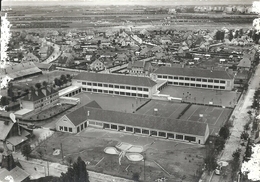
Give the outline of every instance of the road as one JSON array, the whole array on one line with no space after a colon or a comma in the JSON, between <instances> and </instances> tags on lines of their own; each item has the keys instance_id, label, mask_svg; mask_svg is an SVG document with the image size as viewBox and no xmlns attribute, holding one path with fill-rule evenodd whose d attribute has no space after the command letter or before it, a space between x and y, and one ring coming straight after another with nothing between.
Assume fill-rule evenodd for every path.
<instances>
[{"instance_id":1,"label":"road","mask_svg":"<svg viewBox=\"0 0 260 182\"><path fill-rule=\"evenodd\" d=\"M54 50L50 56L44 61L43 62L43 63L47 63L48 64L54 61L60 56L62 52L61 53L59 45L55 44L50 42L51 45L53 45Z\"/></svg>"},{"instance_id":2,"label":"road","mask_svg":"<svg viewBox=\"0 0 260 182\"><path fill-rule=\"evenodd\" d=\"M236 116L235 117L233 125L234 125L232 129L231 130L231 135L230 137L227 141L223 152L219 160L222 161L228 161L232 160L232 155L235 150L240 146L240 136L241 134L244 130L244 125L248 122L249 118L248 114L246 113L250 110L250 106L252 105L253 96L256 89L259 88L260 80L260 66L259 64L255 72L255 74L251 79L249 84L248 91L244 97L244 99L241 99L239 102L232 115ZM213 174L212 179L210 179L206 181L217 182L224 182L225 180L220 176Z\"/></svg>"}]
</instances>

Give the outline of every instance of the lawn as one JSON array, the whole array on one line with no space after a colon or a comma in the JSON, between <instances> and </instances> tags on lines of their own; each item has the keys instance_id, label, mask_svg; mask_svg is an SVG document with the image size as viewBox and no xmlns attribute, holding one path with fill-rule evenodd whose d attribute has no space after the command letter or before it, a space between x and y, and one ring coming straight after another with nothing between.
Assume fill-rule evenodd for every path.
<instances>
[{"instance_id":1,"label":"lawn","mask_svg":"<svg viewBox=\"0 0 260 182\"><path fill-rule=\"evenodd\" d=\"M235 106L240 94L242 93L238 92L232 91L227 91L204 89L195 88L187 87L171 86L167 86L160 93L162 94L166 94L171 96L174 97L182 98L185 102L197 103L204 104L208 104L212 103L212 105L222 106L229 107L233 107Z\"/></svg>"},{"instance_id":2,"label":"lawn","mask_svg":"<svg viewBox=\"0 0 260 182\"><path fill-rule=\"evenodd\" d=\"M54 150L59 149L62 144L64 159L63 161L67 164L75 160L79 155L88 164L87 169L113 175L131 179L134 173L136 172L140 175L140 179L143 180L145 175L145 181L154 181L159 178L165 177L170 181L188 181L186 182L199 181L195 174L202 168L203 162L203 157L205 154L205 148L199 145L189 144L166 140L162 140L150 137L146 137L129 134L90 128L87 129L78 134L73 134L56 132L53 136L48 139L33 151L34 156L39 156L37 151L43 147L47 150L43 157L56 162L61 162L61 154L57 155L53 155ZM145 161L133 162L129 161L126 157L122 158L120 166L118 162L118 155L112 155L104 153L104 149L107 147L113 147L120 142L126 142L135 145L139 145L143 146L144 150L141 154L145 157ZM144 172L144 165L145 167L145 174Z\"/></svg>"},{"instance_id":3,"label":"lawn","mask_svg":"<svg viewBox=\"0 0 260 182\"><path fill-rule=\"evenodd\" d=\"M180 113L189 105L185 103L171 102L167 101L151 100L150 102L145 105L135 113L149 115L153 115L161 117L165 117L175 119L177 119L180 114ZM155 112L154 109L158 109L158 112Z\"/></svg>"},{"instance_id":4,"label":"lawn","mask_svg":"<svg viewBox=\"0 0 260 182\"><path fill-rule=\"evenodd\" d=\"M217 107L209 106L196 105L192 105L182 116L180 119L193 121L197 121L201 122L208 123L210 131L210 134L213 135L216 133L218 133L219 130L229 118L230 115L232 111L232 109L226 108Z\"/></svg>"}]
</instances>

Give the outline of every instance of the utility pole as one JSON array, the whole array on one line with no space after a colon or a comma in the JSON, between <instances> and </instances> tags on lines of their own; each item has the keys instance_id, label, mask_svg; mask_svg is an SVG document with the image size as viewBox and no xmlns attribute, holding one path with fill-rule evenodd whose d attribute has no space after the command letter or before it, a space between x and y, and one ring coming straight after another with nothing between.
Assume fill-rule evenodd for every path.
<instances>
[{"instance_id":1,"label":"utility pole","mask_svg":"<svg viewBox=\"0 0 260 182\"><path fill-rule=\"evenodd\" d=\"M63 162L63 158L64 158L63 154L62 143L60 143L61 153L62 158L62 162Z\"/></svg>"}]
</instances>

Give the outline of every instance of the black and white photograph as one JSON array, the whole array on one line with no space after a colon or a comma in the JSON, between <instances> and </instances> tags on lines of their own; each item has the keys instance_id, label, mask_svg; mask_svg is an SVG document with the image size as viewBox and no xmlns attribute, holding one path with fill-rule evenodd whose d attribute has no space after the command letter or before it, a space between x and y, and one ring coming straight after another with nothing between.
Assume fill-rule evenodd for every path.
<instances>
[{"instance_id":1,"label":"black and white photograph","mask_svg":"<svg viewBox=\"0 0 260 182\"><path fill-rule=\"evenodd\" d=\"M1 0L1 39L0 84L0 182L260 182L260 0Z\"/></svg>"}]
</instances>

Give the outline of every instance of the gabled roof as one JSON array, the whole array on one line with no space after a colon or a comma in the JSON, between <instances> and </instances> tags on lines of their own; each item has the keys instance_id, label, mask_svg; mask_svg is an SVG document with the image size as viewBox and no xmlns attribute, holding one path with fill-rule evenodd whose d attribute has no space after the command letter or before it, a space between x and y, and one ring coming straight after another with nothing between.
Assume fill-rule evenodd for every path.
<instances>
[{"instance_id":1,"label":"gabled roof","mask_svg":"<svg viewBox=\"0 0 260 182\"><path fill-rule=\"evenodd\" d=\"M72 113L68 114L67 116L76 126L85 121L89 119L110 123L114 123L119 124L139 127L148 128L157 130L161 130L180 133L196 135L201 136L205 136L205 133L208 127L206 123L197 122L182 120L166 118L148 115L135 114L131 113L119 112L117 111L103 110L84 106L76 110Z\"/></svg>"},{"instance_id":2,"label":"gabled roof","mask_svg":"<svg viewBox=\"0 0 260 182\"><path fill-rule=\"evenodd\" d=\"M51 69L49 68L53 65L52 64L40 63L39 63L33 63L40 69Z\"/></svg>"},{"instance_id":3,"label":"gabled roof","mask_svg":"<svg viewBox=\"0 0 260 182\"><path fill-rule=\"evenodd\" d=\"M31 93L30 93L23 98L22 99L22 100L29 101L36 101L40 99L44 98L53 94L59 91L54 90L52 87L47 87L49 88L43 88L39 90L31 90Z\"/></svg>"},{"instance_id":4,"label":"gabled roof","mask_svg":"<svg viewBox=\"0 0 260 182\"><path fill-rule=\"evenodd\" d=\"M251 61L247 58L242 58L244 59L240 60L239 65L238 63L237 67L250 68L251 66Z\"/></svg>"},{"instance_id":5,"label":"gabled roof","mask_svg":"<svg viewBox=\"0 0 260 182\"><path fill-rule=\"evenodd\" d=\"M26 171L21 169L21 168L17 166L14 168L10 171L9 171L6 169L0 169L0 181L5 182L10 182L10 180L6 178L8 177L7 176L13 177L12 178L14 182L21 182L23 181L30 176Z\"/></svg>"},{"instance_id":6,"label":"gabled roof","mask_svg":"<svg viewBox=\"0 0 260 182\"><path fill-rule=\"evenodd\" d=\"M91 81L103 83L109 83L125 85L141 86L152 87L156 85L156 82L155 82L149 78L145 77L130 76L124 75L110 74L102 73L98 73L82 72L73 78L74 80L78 80Z\"/></svg>"},{"instance_id":7,"label":"gabled roof","mask_svg":"<svg viewBox=\"0 0 260 182\"><path fill-rule=\"evenodd\" d=\"M14 124L12 121L9 121L7 126L5 123L5 121L0 121L0 140L3 141L4 141L11 130Z\"/></svg>"},{"instance_id":8,"label":"gabled roof","mask_svg":"<svg viewBox=\"0 0 260 182\"><path fill-rule=\"evenodd\" d=\"M229 74L229 73L225 71L213 70L203 69L187 68L183 68L165 67L161 67L154 72L154 73L159 74L163 74L181 76L197 77L206 78L210 78L227 79L233 79L233 76Z\"/></svg>"}]
</instances>

